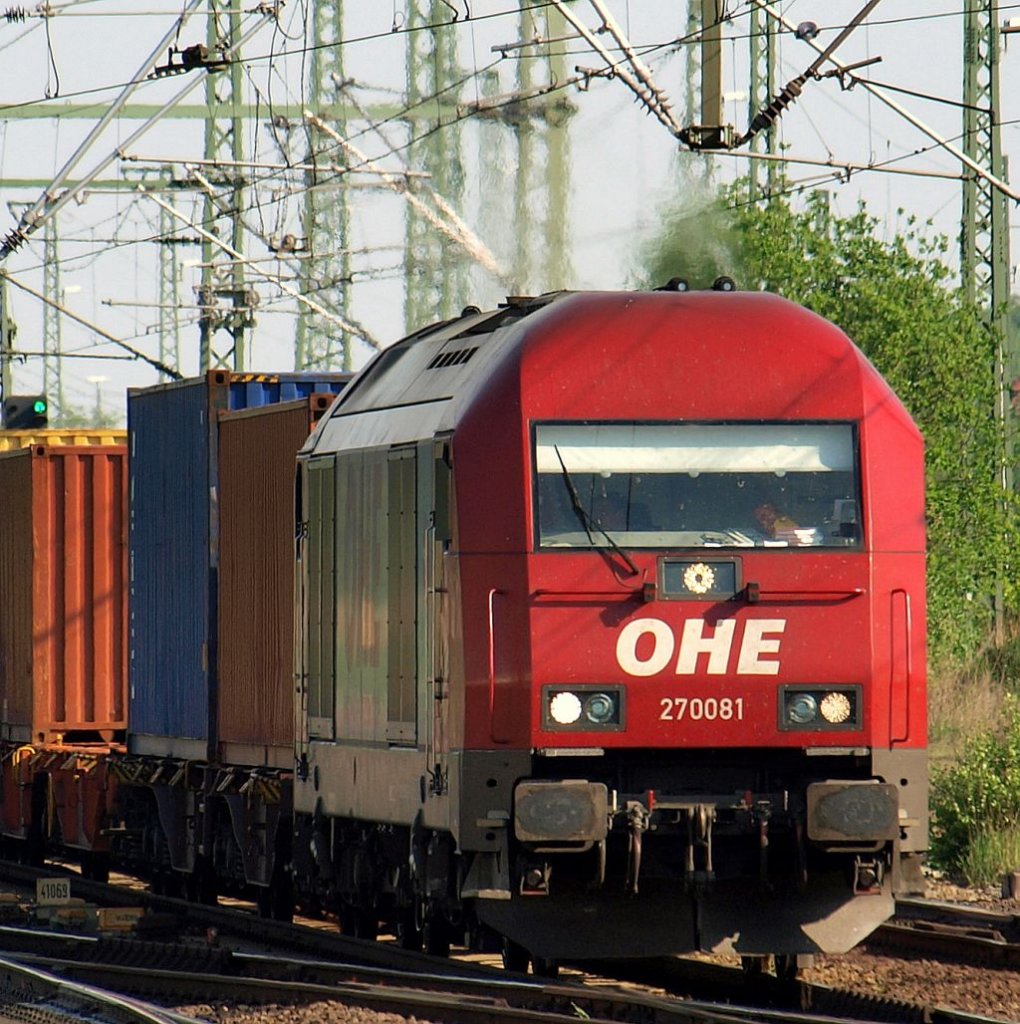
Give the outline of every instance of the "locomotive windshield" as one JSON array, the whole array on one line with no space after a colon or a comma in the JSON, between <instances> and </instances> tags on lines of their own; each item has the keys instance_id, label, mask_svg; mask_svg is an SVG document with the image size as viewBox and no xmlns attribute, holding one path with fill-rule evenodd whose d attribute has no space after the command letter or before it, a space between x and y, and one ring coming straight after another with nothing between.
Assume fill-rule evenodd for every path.
<instances>
[{"instance_id":1,"label":"locomotive windshield","mask_svg":"<svg viewBox=\"0 0 1020 1024\"><path fill-rule=\"evenodd\" d=\"M539 424L535 430L536 512L538 543L541 548L608 546L615 544L633 547L855 547L861 542L856 464L856 436L852 424Z\"/></svg>"}]
</instances>

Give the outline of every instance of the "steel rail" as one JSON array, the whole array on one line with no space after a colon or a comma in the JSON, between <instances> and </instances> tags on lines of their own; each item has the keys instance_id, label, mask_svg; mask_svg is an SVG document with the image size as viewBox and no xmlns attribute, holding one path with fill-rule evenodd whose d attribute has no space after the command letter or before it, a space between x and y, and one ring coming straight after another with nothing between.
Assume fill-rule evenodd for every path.
<instances>
[{"instance_id":1,"label":"steel rail","mask_svg":"<svg viewBox=\"0 0 1020 1024\"><path fill-rule=\"evenodd\" d=\"M67 1016L68 1021L104 1019L113 1024L186 1024L195 1020L174 1012L145 1004L131 998L56 976L52 971L6 959L0 959L0 990L4 997L6 1021L15 1004L24 1011L25 1019L36 1017L51 1019L57 1013ZM97 1012L103 1013L101 1019L96 1016Z\"/></svg>"}]
</instances>

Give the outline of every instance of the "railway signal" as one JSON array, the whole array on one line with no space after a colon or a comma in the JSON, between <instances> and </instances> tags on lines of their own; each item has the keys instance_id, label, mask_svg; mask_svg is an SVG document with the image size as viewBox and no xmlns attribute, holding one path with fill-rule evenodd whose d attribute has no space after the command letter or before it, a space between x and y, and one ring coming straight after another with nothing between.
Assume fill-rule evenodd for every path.
<instances>
[{"instance_id":1,"label":"railway signal","mask_svg":"<svg viewBox=\"0 0 1020 1024\"><path fill-rule=\"evenodd\" d=\"M4 399L2 409L2 428L9 430L42 428L48 425L48 402L45 395L12 395Z\"/></svg>"}]
</instances>

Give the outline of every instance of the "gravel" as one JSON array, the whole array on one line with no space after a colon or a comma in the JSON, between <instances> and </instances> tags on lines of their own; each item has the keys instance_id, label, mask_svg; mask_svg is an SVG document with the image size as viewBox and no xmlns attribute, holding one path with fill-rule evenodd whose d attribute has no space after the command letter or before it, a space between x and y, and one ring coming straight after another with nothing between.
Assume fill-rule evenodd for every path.
<instances>
[{"instance_id":1,"label":"gravel","mask_svg":"<svg viewBox=\"0 0 1020 1024\"><path fill-rule=\"evenodd\" d=\"M177 1012L201 1021L213 1022L217 1024L429 1024L421 1018L400 1016L396 1014L378 1012L356 1007L349 1007L336 1001L312 1003L306 1006L289 1006L271 1005L255 1007L239 1006L230 1007L203 1005L178 1007Z\"/></svg>"},{"instance_id":2,"label":"gravel","mask_svg":"<svg viewBox=\"0 0 1020 1024\"><path fill-rule=\"evenodd\" d=\"M805 972L805 981L872 995L898 998L906 1001L938 1006L1012 1022L1020 1022L1020 979L1014 971L947 963L922 958L908 959L870 951L865 945L843 956L817 956L814 967ZM998 890L959 887L934 874L928 880L926 898L1015 913L1020 912L1017 901L1002 899Z\"/></svg>"}]
</instances>

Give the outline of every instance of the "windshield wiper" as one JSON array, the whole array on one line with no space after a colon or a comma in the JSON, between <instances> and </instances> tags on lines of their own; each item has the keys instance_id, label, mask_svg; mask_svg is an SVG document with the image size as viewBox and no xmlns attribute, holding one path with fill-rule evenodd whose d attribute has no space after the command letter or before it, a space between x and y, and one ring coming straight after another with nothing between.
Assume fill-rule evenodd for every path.
<instances>
[{"instance_id":1,"label":"windshield wiper","mask_svg":"<svg viewBox=\"0 0 1020 1024\"><path fill-rule=\"evenodd\" d=\"M572 508L585 530L590 545L600 551L595 542L591 531L595 530L603 536L614 551L628 566L633 576L639 574L639 570L632 560L609 533L604 529L597 519L591 516L583 506L576 487L566 467L558 446L553 445L554 449L561 467L563 477L570 497Z\"/></svg>"}]
</instances>

